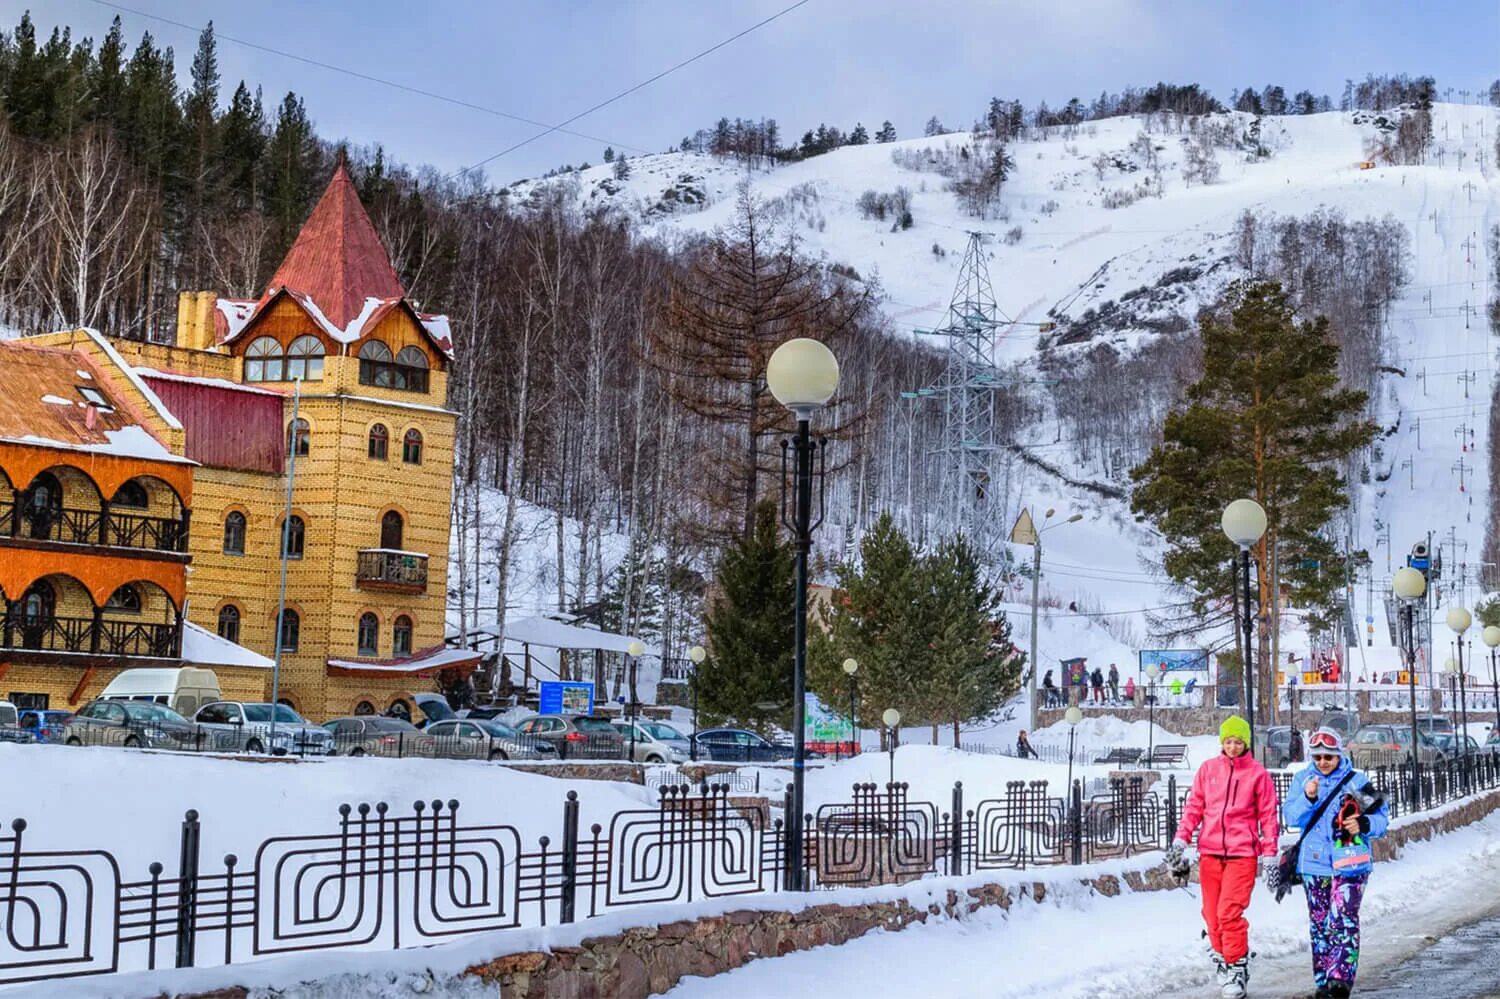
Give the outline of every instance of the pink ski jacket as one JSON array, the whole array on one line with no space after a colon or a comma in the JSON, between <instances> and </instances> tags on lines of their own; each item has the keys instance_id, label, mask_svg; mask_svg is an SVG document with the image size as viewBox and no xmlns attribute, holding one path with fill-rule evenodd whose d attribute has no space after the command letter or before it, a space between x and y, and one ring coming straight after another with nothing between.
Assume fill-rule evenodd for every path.
<instances>
[{"instance_id":1,"label":"pink ski jacket","mask_svg":"<svg viewBox=\"0 0 1500 999\"><path fill-rule=\"evenodd\" d=\"M1191 842L1194 831L1199 831L1198 847L1200 854L1223 857L1277 856L1278 851L1278 803L1274 782L1266 769L1247 754L1234 758L1221 754L1200 767L1193 783L1175 838Z\"/></svg>"}]
</instances>

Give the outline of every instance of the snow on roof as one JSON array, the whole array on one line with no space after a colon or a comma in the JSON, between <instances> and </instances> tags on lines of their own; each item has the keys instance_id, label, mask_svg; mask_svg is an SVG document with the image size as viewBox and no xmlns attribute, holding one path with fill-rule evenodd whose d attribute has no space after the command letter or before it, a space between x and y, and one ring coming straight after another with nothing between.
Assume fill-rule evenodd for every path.
<instances>
[{"instance_id":1,"label":"snow on roof","mask_svg":"<svg viewBox=\"0 0 1500 999\"><path fill-rule=\"evenodd\" d=\"M639 639L628 635L622 635L591 628L581 627L545 617L534 617L506 623L504 631L507 642L516 642L555 648L628 652L630 644ZM498 629L483 625L469 629L470 633L495 635ZM648 647L643 654L660 655L659 650Z\"/></svg>"},{"instance_id":2,"label":"snow on roof","mask_svg":"<svg viewBox=\"0 0 1500 999\"><path fill-rule=\"evenodd\" d=\"M403 659L366 661L335 659L326 660L330 668L363 672L413 673L453 666L477 664L481 658L480 654L468 649L452 649L436 646Z\"/></svg>"},{"instance_id":3,"label":"snow on roof","mask_svg":"<svg viewBox=\"0 0 1500 999\"><path fill-rule=\"evenodd\" d=\"M184 621L181 656L185 662L207 666L240 666L267 669L275 667L273 661L249 649L221 637L188 621Z\"/></svg>"},{"instance_id":4,"label":"snow on roof","mask_svg":"<svg viewBox=\"0 0 1500 999\"><path fill-rule=\"evenodd\" d=\"M47 404L69 406L73 406L75 401L50 394L44 394L41 398L42 402Z\"/></svg>"},{"instance_id":5,"label":"snow on roof","mask_svg":"<svg viewBox=\"0 0 1500 999\"><path fill-rule=\"evenodd\" d=\"M156 394L135 372L108 340L97 331L88 327L82 327L81 331L90 337L122 374L142 395L170 429L182 429L182 424L170 411Z\"/></svg>"},{"instance_id":6,"label":"snow on roof","mask_svg":"<svg viewBox=\"0 0 1500 999\"><path fill-rule=\"evenodd\" d=\"M437 345L447 354L451 357L453 350L453 342L449 320L446 315L417 313L419 320Z\"/></svg>"},{"instance_id":7,"label":"snow on roof","mask_svg":"<svg viewBox=\"0 0 1500 999\"><path fill-rule=\"evenodd\" d=\"M228 341L236 338L255 313L259 300L249 299L240 299L218 298L215 303L218 313L224 318L227 333L221 339Z\"/></svg>"}]
</instances>

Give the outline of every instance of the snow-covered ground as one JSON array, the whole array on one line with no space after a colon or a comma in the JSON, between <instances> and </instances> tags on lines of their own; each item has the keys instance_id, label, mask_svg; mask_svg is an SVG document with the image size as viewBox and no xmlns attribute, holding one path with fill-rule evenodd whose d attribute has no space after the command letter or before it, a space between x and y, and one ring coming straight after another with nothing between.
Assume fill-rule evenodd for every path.
<instances>
[{"instance_id":1,"label":"snow-covered ground","mask_svg":"<svg viewBox=\"0 0 1500 999\"><path fill-rule=\"evenodd\" d=\"M825 996L834 982L839 992L871 998L979 994L1000 999L1132 999L1151 996L1194 997L1208 995L1213 975L1200 941L1197 886L1169 892L1126 893L1116 898L1100 898L1082 887L1051 891L1043 904L983 910L966 921L938 921L897 932L878 930L849 943L758 961L712 979L690 978L666 994L674 999L714 999L771 994L796 999ZM1405 849L1401 860L1377 867L1363 909L1362 977L1368 981L1424 944L1425 934L1438 933L1487 911L1500 887L1500 814L1473 826ZM1259 954L1252 968L1252 993L1259 999L1304 996L1309 992L1307 913L1299 890L1279 904L1258 888L1249 911L1252 948ZM1435 886L1462 883L1463 891L1434 891Z\"/></svg>"}]
</instances>

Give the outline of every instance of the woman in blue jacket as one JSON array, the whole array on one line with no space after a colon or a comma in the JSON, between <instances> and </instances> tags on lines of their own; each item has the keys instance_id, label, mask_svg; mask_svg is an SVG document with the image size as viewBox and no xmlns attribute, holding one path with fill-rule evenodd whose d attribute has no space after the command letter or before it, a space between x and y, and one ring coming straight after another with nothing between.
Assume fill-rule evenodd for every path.
<instances>
[{"instance_id":1,"label":"woman in blue jacket","mask_svg":"<svg viewBox=\"0 0 1500 999\"><path fill-rule=\"evenodd\" d=\"M1371 867L1369 840L1385 834L1389 817L1383 800L1370 784L1367 774L1354 770L1344 753L1341 735L1326 727L1313 733L1307 742L1311 757L1309 765L1295 775L1283 806L1284 825L1301 828L1321 802L1329 801L1313 827L1306 830L1297 863L1308 903L1316 996L1320 999L1347 999L1353 989L1359 953L1359 910Z\"/></svg>"}]
</instances>

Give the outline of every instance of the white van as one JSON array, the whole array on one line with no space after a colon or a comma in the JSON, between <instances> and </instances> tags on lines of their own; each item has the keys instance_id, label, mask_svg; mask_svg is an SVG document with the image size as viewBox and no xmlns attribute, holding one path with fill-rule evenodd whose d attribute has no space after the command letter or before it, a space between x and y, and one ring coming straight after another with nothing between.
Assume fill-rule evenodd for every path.
<instances>
[{"instance_id":1,"label":"white van","mask_svg":"<svg viewBox=\"0 0 1500 999\"><path fill-rule=\"evenodd\" d=\"M192 718L201 706L221 700L221 689L216 675L212 670L193 667L174 668L142 668L125 670L112 680L99 696L106 700L143 700L165 705L187 718Z\"/></svg>"}]
</instances>

